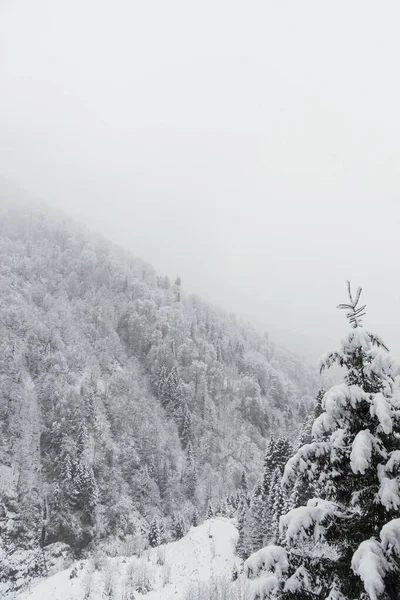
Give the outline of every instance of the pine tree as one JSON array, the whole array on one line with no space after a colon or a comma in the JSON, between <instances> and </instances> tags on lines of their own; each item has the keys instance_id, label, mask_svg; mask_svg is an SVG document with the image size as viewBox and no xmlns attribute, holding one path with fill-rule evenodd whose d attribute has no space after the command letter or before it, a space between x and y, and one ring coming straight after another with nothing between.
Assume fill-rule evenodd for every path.
<instances>
[{"instance_id":1,"label":"pine tree","mask_svg":"<svg viewBox=\"0 0 400 600\"><path fill-rule=\"evenodd\" d=\"M185 450L190 442L191 444L192 436L192 431L191 414L188 407L186 402L184 402L183 407L182 427L181 428L180 435L182 446Z\"/></svg>"},{"instance_id":2,"label":"pine tree","mask_svg":"<svg viewBox=\"0 0 400 600\"><path fill-rule=\"evenodd\" d=\"M196 492L197 484L197 473L193 450L191 442L188 443L187 449L187 453L185 470L183 478L184 489L189 500L194 500Z\"/></svg>"},{"instance_id":3,"label":"pine tree","mask_svg":"<svg viewBox=\"0 0 400 600\"><path fill-rule=\"evenodd\" d=\"M338 365L346 369L343 384L333 386L323 397L321 414L314 422L312 432L314 441L303 446L289 461L285 469L284 482L289 484L302 477L315 482L322 496L308 501L307 506L301 506L282 516L280 526L289 550L274 546L264 549L263 560L266 565L273 555L286 565L280 571L280 598L287 600L313 600L368 598L372 600L398 600L398 584L400 580L400 414L397 397L393 396L395 384L395 369L387 350L380 338L361 327L361 318L365 313L365 306L358 307L361 291L360 287L354 300L348 283L350 303L338 307L345 308L352 328L339 349L325 356L320 369ZM314 554L314 546L318 543L325 551Z\"/></svg>"},{"instance_id":4,"label":"pine tree","mask_svg":"<svg viewBox=\"0 0 400 600\"><path fill-rule=\"evenodd\" d=\"M161 517L158 521L159 535L160 544L162 544L166 542L166 538L165 525L164 521Z\"/></svg>"},{"instance_id":5,"label":"pine tree","mask_svg":"<svg viewBox=\"0 0 400 600\"><path fill-rule=\"evenodd\" d=\"M182 538L185 534L186 529L185 524L185 523L181 514L179 513L174 513L172 516L172 534L175 540L178 540Z\"/></svg>"},{"instance_id":6,"label":"pine tree","mask_svg":"<svg viewBox=\"0 0 400 600\"><path fill-rule=\"evenodd\" d=\"M197 527L199 524L200 519L198 511L196 507L194 507L191 517L191 524L193 527Z\"/></svg>"},{"instance_id":7,"label":"pine tree","mask_svg":"<svg viewBox=\"0 0 400 600\"><path fill-rule=\"evenodd\" d=\"M165 365L162 365L158 377L156 384L157 392L157 394L163 406L165 407L166 403L166 388L167 374L167 370Z\"/></svg>"},{"instance_id":8,"label":"pine tree","mask_svg":"<svg viewBox=\"0 0 400 600\"><path fill-rule=\"evenodd\" d=\"M271 479L270 488L267 500L266 501L267 514L269 519L271 519L274 513L275 497L277 488L281 485L282 477L282 472L280 468L276 467L273 472Z\"/></svg>"},{"instance_id":9,"label":"pine tree","mask_svg":"<svg viewBox=\"0 0 400 600\"><path fill-rule=\"evenodd\" d=\"M280 536L279 533L279 525L280 517L285 513L285 509L288 501L287 495L283 489L281 480L277 480L275 484L274 496L273 503L272 511L271 530L272 538L274 543L278 542Z\"/></svg>"},{"instance_id":10,"label":"pine tree","mask_svg":"<svg viewBox=\"0 0 400 600\"><path fill-rule=\"evenodd\" d=\"M150 525L150 528L148 536L148 540L151 547L156 547L160 545L161 541L160 530L158 521L156 517L154 517Z\"/></svg>"},{"instance_id":11,"label":"pine tree","mask_svg":"<svg viewBox=\"0 0 400 600\"><path fill-rule=\"evenodd\" d=\"M248 508L248 503L244 498L240 498L236 514L237 519L238 539L236 550L239 557L244 558L246 554L245 550L245 526L246 516Z\"/></svg>"},{"instance_id":12,"label":"pine tree","mask_svg":"<svg viewBox=\"0 0 400 600\"><path fill-rule=\"evenodd\" d=\"M262 548L265 535L265 531L263 525L265 522L265 513L266 507L262 495L262 485L255 487L251 497L250 504L245 517L243 537L243 544L244 556L248 556L253 552Z\"/></svg>"},{"instance_id":13,"label":"pine tree","mask_svg":"<svg viewBox=\"0 0 400 600\"><path fill-rule=\"evenodd\" d=\"M292 452L291 445L287 437L279 437L276 441L272 436L267 447L264 463L262 484L263 490L263 497L267 502L270 493L274 488L276 482L273 481L274 473L277 468L278 468L281 474L285 465Z\"/></svg>"},{"instance_id":14,"label":"pine tree","mask_svg":"<svg viewBox=\"0 0 400 600\"><path fill-rule=\"evenodd\" d=\"M226 516L227 514L227 504L225 499L223 497L218 503L216 510L216 512L215 510L217 516Z\"/></svg>"},{"instance_id":15,"label":"pine tree","mask_svg":"<svg viewBox=\"0 0 400 600\"><path fill-rule=\"evenodd\" d=\"M206 519L210 519L214 518L214 511L211 502L208 505L206 513Z\"/></svg>"},{"instance_id":16,"label":"pine tree","mask_svg":"<svg viewBox=\"0 0 400 600\"><path fill-rule=\"evenodd\" d=\"M279 437L276 443L274 456L275 462L275 467L279 467L283 471L285 465L287 461L291 455L293 451L292 447L287 437Z\"/></svg>"},{"instance_id":17,"label":"pine tree","mask_svg":"<svg viewBox=\"0 0 400 600\"><path fill-rule=\"evenodd\" d=\"M247 494L248 490L248 487L246 475L245 471L243 471L239 485L239 489L245 494Z\"/></svg>"},{"instance_id":18,"label":"pine tree","mask_svg":"<svg viewBox=\"0 0 400 600\"><path fill-rule=\"evenodd\" d=\"M272 474L276 466L275 456L275 452L276 446L275 441L273 437L271 437L267 447L264 461L263 476L263 494L264 498L268 498L270 487Z\"/></svg>"}]
</instances>

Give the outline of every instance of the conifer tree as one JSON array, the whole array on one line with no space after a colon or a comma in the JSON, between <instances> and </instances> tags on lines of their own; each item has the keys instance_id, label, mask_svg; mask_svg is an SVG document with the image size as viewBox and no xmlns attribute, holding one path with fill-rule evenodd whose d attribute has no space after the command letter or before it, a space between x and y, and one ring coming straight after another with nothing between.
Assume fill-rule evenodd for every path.
<instances>
[{"instance_id":1,"label":"conifer tree","mask_svg":"<svg viewBox=\"0 0 400 600\"><path fill-rule=\"evenodd\" d=\"M248 487L246 475L245 471L243 471L242 474L239 486L239 489L245 494L247 494L248 490Z\"/></svg>"},{"instance_id":2,"label":"conifer tree","mask_svg":"<svg viewBox=\"0 0 400 600\"><path fill-rule=\"evenodd\" d=\"M166 542L166 538L165 525L164 521L161 517L158 521L159 535L159 543L162 544Z\"/></svg>"},{"instance_id":3,"label":"conifer tree","mask_svg":"<svg viewBox=\"0 0 400 600\"><path fill-rule=\"evenodd\" d=\"M244 525L243 544L244 555L247 557L253 552L261 548L262 548L265 535L265 531L263 525L265 522L265 513L266 507L262 495L262 486L260 485L255 487L252 494L249 507L246 513Z\"/></svg>"},{"instance_id":4,"label":"conifer tree","mask_svg":"<svg viewBox=\"0 0 400 600\"><path fill-rule=\"evenodd\" d=\"M280 539L279 524L280 518L285 512L288 500L287 495L281 484L281 480L277 480L275 484L272 512L271 528L272 540L276 543Z\"/></svg>"},{"instance_id":5,"label":"conifer tree","mask_svg":"<svg viewBox=\"0 0 400 600\"><path fill-rule=\"evenodd\" d=\"M149 543L151 547L156 547L160 545L161 541L160 531L159 524L156 517L154 517L150 525L150 528L148 537Z\"/></svg>"},{"instance_id":6,"label":"conifer tree","mask_svg":"<svg viewBox=\"0 0 400 600\"><path fill-rule=\"evenodd\" d=\"M358 306L361 292L360 287L354 300L348 283L349 303L338 306L346 310L352 328L339 349L326 355L321 362L321 369L337 365L346 369L343 383L332 387L323 397L320 416L314 422L312 432L314 441L301 447L285 466L284 483L292 484L299 476L315 482L322 497L310 499L305 506L297 507L281 517L280 530L285 539L287 550L274 546L263 549L263 565L269 565L274 555L276 576L275 596L266 593L265 598L279 597L285 600L351 600L363 598L373 600L398 600L400 573L400 414L398 400L394 394L396 369L381 338L362 328L361 319L365 312L365 306ZM250 556L247 572L254 576L258 570Z\"/></svg>"},{"instance_id":7,"label":"conifer tree","mask_svg":"<svg viewBox=\"0 0 400 600\"><path fill-rule=\"evenodd\" d=\"M211 502L208 505L206 513L206 519L210 519L214 518L214 511Z\"/></svg>"},{"instance_id":8,"label":"conifer tree","mask_svg":"<svg viewBox=\"0 0 400 600\"><path fill-rule=\"evenodd\" d=\"M182 515L179 513L174 513L172 516L172 534L175 540L178 540L182 538L185 534L185 524Z\"/></svg>"},{"instance_id":9,"label":"conifer tree","mask_svg":"<svg viewBox=\"0 0 400 600\"><path fill-rule=\"evenodd\" d=\"M272 474L276 466L275 461L275 451L276 445L274 439L272 435L268 444L264 460L263 477L263 496L265 499L268 498L270 487Z\"/></svg>"},{"instance_id":10,"label":"conifer tree","mask_svg":"<svg viewBox=\"0 0 400 600\"><path fill-rule=\"evenodd\" d=\"M270 487L268 497L266 500L266 505L267 513L270 520L272 518L274 509L276 492L281 483L282 479L282 472L280 468L276 467L273 472L271 479Z\"/></svg>"},{"instance_id":11,"label":"conifer tree","mask_svg":"<svg viewBox=\"0 0 400 600\"><path fill-rule=\"evenodd\" d=\"M189 499L193 501L195 497L197 485L197 473L193 450L191 442L188 443L187 449L187 453L185 470L183 478L183 482L186 494Z\"/></svg>"},{"instance_id":12,"label":"conifer tree","mask_svg":"<svg viewBox=\"0 0 400 600\"><path fill-rule=\"evenodd\" d=\"M236 550L239 557L244 558L246 554L245 549L245 524L248 507L247 501L243 498L244 497L240 498L236 514L237 518L238 540Z\"/></svg>"},{"instance_id":13,"label":"conifer tree","mask_svg":"<svg viewBox=\"0 0 400 600\"><path fill-rule=\"evenodd\" d=\"M199 524L200 519L198 511L196 507L194 507L191 517L191 524L193 527L197 527Z\"/></svg>"},{"instance_id":14,"label":"conifer tree","mask_svg":"<svg viewBox=\"0 0 400 600\"><path fill-rule=\"evenodd\" d=\"M184 402L183 407L182 425L180 433L181 442L184 449L186 449L189 443L191 443L192 437L192 431L191 414L188 407L186 402Z\"/></svg>"}]
</instances>

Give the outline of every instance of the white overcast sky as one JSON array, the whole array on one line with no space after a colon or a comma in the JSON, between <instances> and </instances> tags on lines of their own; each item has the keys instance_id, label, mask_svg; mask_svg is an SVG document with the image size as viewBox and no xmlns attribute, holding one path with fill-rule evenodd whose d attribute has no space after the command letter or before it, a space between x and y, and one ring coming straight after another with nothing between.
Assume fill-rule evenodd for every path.
<instances>
[{"instance_id":1,"label":"white overcast sky","mask_svg":"<svg viewBox=\"0 0 400 600\"><path fill-rule=\"evenodd\" d=\"M344 279L363 285L369 310L365 324L379 332L400 357L400 224L400 128L399 37L400 7L398 1L215 0L0 0L0 174L100 231L173 277L179 272L185 289L245 316L294 349L312 358L338 342L346 324L335 305L345 299Z\"/></svg>"}]
</instances>

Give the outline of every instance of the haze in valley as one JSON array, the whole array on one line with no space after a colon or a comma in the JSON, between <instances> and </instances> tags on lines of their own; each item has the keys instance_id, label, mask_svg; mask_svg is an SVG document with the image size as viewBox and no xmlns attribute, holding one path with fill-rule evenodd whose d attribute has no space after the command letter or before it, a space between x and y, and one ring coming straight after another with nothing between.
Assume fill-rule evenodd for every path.
<instances>
[{"instance_id":1,"label":"haze in valley","mask_svg":"<svg viewBox=\"0 0 400 600\"><path fill-rule=\"evenodd\" d=\"M323 352L337 345L347 323L335 306L346 299L345 279L364 286L368 313L365 324L383 337L395 354L400 355L398 251L400 172L400 88L396 74L400 43L397 30L400 10L396 3L337 2L333 3L256 0L247 3L223 0L194 3L181 0L139 2L124 0L1 0L0 5L0 175L133 251L173 279L180 273L184 289L242 315L282 343L313 361Z\"/></svg>"}]
</instances>

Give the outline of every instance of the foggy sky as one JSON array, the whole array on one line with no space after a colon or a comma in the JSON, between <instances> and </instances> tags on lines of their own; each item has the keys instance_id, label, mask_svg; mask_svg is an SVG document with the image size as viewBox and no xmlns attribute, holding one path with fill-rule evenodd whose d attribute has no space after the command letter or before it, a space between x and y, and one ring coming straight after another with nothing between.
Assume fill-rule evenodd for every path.
<instances>
[{"instance_id":1,"label":"foggy sky","mask_svg":"<svg viewBox=\"0 0 400 600\"><path fill-rule=\"evenodd\" d=\"M400 358L399 276L400 154L400 90L398 74L400 8L397 2L260 0L237 2L233 0L46 0L0 0L0 173L151 262L159 272L182 277L184 289L245 316L291 348L314 360L322 352L336 346L347 325L335 305L346 300L344 280L363 285L368 314L364 324L381 335Z\"/></svg>"}]
</instances>

